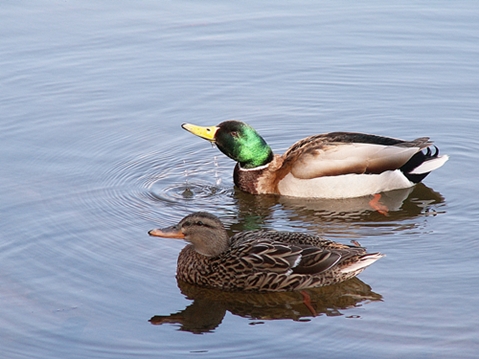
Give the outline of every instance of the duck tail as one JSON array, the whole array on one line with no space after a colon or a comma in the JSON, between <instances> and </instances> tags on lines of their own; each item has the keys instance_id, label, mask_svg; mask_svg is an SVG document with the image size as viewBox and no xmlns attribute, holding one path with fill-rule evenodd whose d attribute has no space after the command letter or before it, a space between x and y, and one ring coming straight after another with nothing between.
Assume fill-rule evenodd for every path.
<instances>
[{"instance_id":1,"label":"duck tail","mask_svg":"<svg viewBox=\"0 0 479 359\"><path fill-rule=\"evenodd\" d=\"M400 168L403 173L411 182L416 183L420 182L432 171L439 168L449 159L448 155L439 156L439 149L433 145L434 151L431 150L431 147L427 147L426 152L420 151L413 155L408 162Z\"/></svg>"},{"instance_id":2,"label":"duck tail","mask_svg":"<svg viewBox=\"0 0 479 359\"><path fill-rule=\"evenodd\" d=\"M362 255L358 261L346 267L341 269L341 272L347 274L345 273L358 272L363 270L367 267L372 264L379 259L385 256L384 254L377 252L375 253L369 253Z\"/></svg>"}]
</instances>

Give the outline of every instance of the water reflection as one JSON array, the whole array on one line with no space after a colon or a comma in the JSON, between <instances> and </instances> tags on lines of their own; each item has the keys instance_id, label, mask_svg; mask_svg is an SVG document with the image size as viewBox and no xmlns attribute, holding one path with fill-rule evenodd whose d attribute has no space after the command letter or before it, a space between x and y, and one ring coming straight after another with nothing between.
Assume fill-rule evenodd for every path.
<instances>
[{"instance_id":1,"label":"water reflection","mask_svg":"<svg viewBox=\"0 0 479 359\"><path fill-rule=\"evenodd\" d=\"M215 289L201 288L178 280L178 286L187 299L193 300L192 304L180 311L169 315L155 315L150 320L151 324L159 325L167 323L180 325L179 330L192 332L197 334L211 332L220 325L227 311L235 315L254 320L266 320L289 319L297 321L308 321L312 317L324 315L329 316L340 316L349 308L357 307L373 301L382 301L382 296L372 291L371 287L356 277L345 282L335 285L305 290L311 299L311 308L305 305L302 294L298 292L263 293L245 292L225 292Z\"/></svg>"},{"instance_id":2,"label":"water reflection","mask_svg":"<svg viewBox=\"0 0 479 359\"><path fill-rule=\"evenodd\" d=\"M256 196L237 191L235 196L238 209L238 224L231 227L232 231L264 228L269 220L274 224L281 220L281 216L286 216L291 225L311 230L341 236L357 235L356 230L368 225L378 227L385 226L391 231L405 228L402 222L421 216L435 215L439 212L438 208L445 200L441 194L420 183L413 188L398 190L382 193L380 201L390 210L386 215L377 212L370 205L371 196L343 199L309 199L280 196Z\"/></svg>"}]
</instances>

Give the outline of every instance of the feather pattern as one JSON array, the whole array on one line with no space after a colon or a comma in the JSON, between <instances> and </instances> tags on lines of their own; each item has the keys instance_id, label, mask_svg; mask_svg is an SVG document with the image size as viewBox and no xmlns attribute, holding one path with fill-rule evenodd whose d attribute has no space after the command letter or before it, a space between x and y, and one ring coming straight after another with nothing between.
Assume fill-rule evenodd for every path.
<instances>
[{"instance_id":1,"label":"feather pattern","mask_svg":"<svg viewBox=\"0 0 479 359\"><path fill-rule=\"evenodd\" d=\"M380 136L345 132L335 132L333 133L311 136L297 142L282 156L284 160L284 166L290 166L292 174L297 178L308 179L326 176L334 176L348 174L378 174L390 170L395 170L406 164L413 155L432 144L426 136L412 141L404 141Z\"/></svg>"},{"instance_id":2,"label":"feather pattern","mask_svg":"<svg viewBox=\"0 0 479 359\"><path fill-rule=\"evenodd\" d=\"M342 244L313 235L302 233L265 230L240 232L229 238L221 222L215 217L203 211L186 216L178 225L166 229L149 231L151 235L167 237L182 238L191 243L182 250L178 258L177 269L177 278L183 281L205 287L218 288L223 290L288 291L334 284L354 277L383 255L379 253L367 253L365 248L359 246ZM206 242L212 250L205 250L201 242ZM184 235L170 235L172 229ZM204 256L201 252L212 253ZM368 257L368 262L362 259ZM198 247L203 249L200 253Z\"/></svg>"}]
</instances>

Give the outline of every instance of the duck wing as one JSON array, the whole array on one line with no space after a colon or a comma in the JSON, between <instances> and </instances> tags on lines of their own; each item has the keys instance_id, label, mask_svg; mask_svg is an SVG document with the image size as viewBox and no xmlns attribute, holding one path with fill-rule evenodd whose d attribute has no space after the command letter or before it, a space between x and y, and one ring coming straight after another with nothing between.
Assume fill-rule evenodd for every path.
<instances>
[{"instance_id":1,"label":"duck wing","mask_svg":"<svg viewBox=\"0 0 479 359\"><path fill-rule=\"evenodd\" d=\"M279 232L273 231L253 231L240 233L241 239L237 246L237 256L244 266L251 268L257 271L282 273L289 274L293 273L298 274L317 274L326 271L335 265L341 260L348 257L365 253L365 249L361 247L353 247L333 242L302 233ZM280 238L285 239L283 241L276 240ZM253 238L257 236L262 238Z\"/></svg>"},{"instance_id":2,"label":"duck wing","mask_svg":"<svg viewBox=\"0 0 479 359\"><path fill-rule=\"evenodd\" d=\"M258 240L253 243L250 243L242 248L238 248L241 253L242 254L238 257L245 266L258 271L265 271L281 273L290 273L295 266L300 262L301 258L302 249L301 247L279 242L272 242L268 240Z\"/></svg>"},{"instance_id":3,"label":"duck wing","mask_svg":"<svg viewBox=\"0 0 479 359\"><path fill-rule=\"evenodd\" d=\"M283 156L283 169L288 168L294 177L302 179L311 179L317 177L350 174L378 174L388 170L399 169L411 159L415 154L432 145L427 136L411 141L405 141L397 139L367 134L346 132L334 132L330 133L312 136L299 141L289 148Z\"/></svg>"},{"instance_id":4,"label":"duck wing","mask_svg":"<svg viewBox=\"0 0 479 359\"><path fill-rule=\"evenodd\" d=\"M332 267L338 263L342 257L340 253L335 252L328 250L322 249L315 247L304 247L301 254L301 259L297 265L293 269L293 273L302 274L317 274L325 271Z\"/></svg>"}]
</instances>

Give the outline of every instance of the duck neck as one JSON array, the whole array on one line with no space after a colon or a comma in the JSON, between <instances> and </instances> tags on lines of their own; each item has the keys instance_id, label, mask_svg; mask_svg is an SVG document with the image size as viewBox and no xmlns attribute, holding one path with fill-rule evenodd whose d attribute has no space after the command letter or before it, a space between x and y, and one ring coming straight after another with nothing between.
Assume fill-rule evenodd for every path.
<instances>
[{"instance_id":1,"label":"duck neck","mask_svg":"<svg viewBox=\"0 0 479 359\"><path fill-rule=\"evenodd\" d=\"M262 167L266 165L272 161L274 156L272 150L267 144L266 146L256 151L252 152L252 155L246 159L242 161L238 161L241 168L246 169L254 169Z\"/></svg>"},{"instance_id":2,"label":"duck neck","mask_svg":"<svg viewBox=\"0 0 479 359\"><path fill-rule=\"evenodd\" d=\"M244 192L255 194L266 193L261 191L258 187L258 180L264 173L268 173L268 164L251 169L245 169L241 167L241 164L237 163L234 170L233 177L234 182L237 187Z\"/></svg>"}]
</instances>

